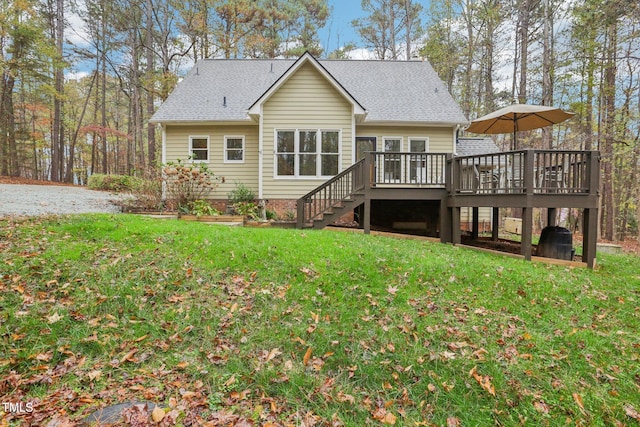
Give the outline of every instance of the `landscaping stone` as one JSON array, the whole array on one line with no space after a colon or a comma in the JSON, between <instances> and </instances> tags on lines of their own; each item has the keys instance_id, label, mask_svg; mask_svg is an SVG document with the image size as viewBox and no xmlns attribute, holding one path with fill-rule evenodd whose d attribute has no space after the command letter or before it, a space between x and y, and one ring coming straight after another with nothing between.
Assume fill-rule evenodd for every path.
<instances>
[{"instance_id":1,"label":"landscaping stone","mask_svg":"<svg viewBox=\"0 0 640 427\"><path fill-rule=\"evenodd\" d=\"M133 401L114 405L99 409L83 419L80 424L82 426L100 426L108 424L113 424L122 421L122 411L138 405L143 409L144 409L150 414L157 405L151 402L141 402Z\"/></svg>"}]
</instances>

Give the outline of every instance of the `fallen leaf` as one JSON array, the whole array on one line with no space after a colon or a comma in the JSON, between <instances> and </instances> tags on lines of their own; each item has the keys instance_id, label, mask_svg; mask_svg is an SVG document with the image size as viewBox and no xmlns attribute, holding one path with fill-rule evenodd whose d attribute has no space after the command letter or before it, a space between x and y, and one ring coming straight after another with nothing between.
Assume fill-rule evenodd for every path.
<instances>
[{"instance_id":1,"label":"fallen leaf","mask_svg":"<svg viewBox=\"0 0 640 427\"><path fill-rule=\"evenodd\" d=\"M338 402L354 404L355 403L355 399L352 395L346 394L341 391L337 393L336 399Z\"/></svg>"},{"instance_id":2,"label":"fallen leaf","mask_svg":"<svg viewBox=\"0 0 640 427\"><path fill-rule=\"evenodd\" d=\"M164 419L165 415L165 411L158 406L156 406L153 410L151 416L154 422L158 423L162 421Z\"/></svg>"},{"instance_id":3,"label":"fallen leaf","mask_svg":"<svg viewBox=\"0 0 640 427\"><path fill-rule=\"evenodd\" d=\"M282 352L277 348L275 348L271 350L268 355L265 362L268 362L272 360L278 356L282 354Z\"/></svg>"},{"instance_id":4,"label":"fallen leaf","mask_svg":"<svg viewBox=\"0 0 640 427\"><path fill-rule=\"evenodd\" d=\"M41 361L47 362L51 360L53 356L53 352L51 351L50 351L46 353L41 353L36 355L36 360Z\"/></svg>"},{"instance_id":5,"label":"fallen leaf","mask_svg":"<svg viewBox=\"0 0 640 427\"><path fill-rule=\"evenodd\" d=\"M495 397L495 389L491 381L491 377L482 375L477 372L477 367L475 367L470 371L470 375L479 383L481 387L491 395Z\"/></svg>"},{"instance_id":6,"label":"fallen leaf","mask_svg":"<svg viewBox=\"0 0 640 427\"><path fill-rule=\"evenodd\" d=\"M139 350L137 348L133 348L135 349L130 350L127 354L120 359L120 363L122 363L126 361L135 362L136 360L134 357L135 353Z\"/></svg>"},{"instance_id":7,"label":"fallen leaf","mask_svg":"<svg viewBox=\"0 0 640 427\"><path fill-rule=\"evenodd\" d=\"M640 414L632 405L627 403L623 405L623 409L624 409L627 416L636 420L640 421Z\"/></svg>"},{"instance_id":8,"label":"fallen leaf","mask_svg":"<svg viewBox=\"0 0 640 427\"><path fill-rule=\"evenodd\" d=\"M232 375L224 384L225 387L228 387L234 384L236 381L235 375Z\"/></svg>"},{"instance_id":9,"label":"fallen leaf","mask_svg":"<svg viewBox=\"0 0 640 427\"><path fill-rule=\"evenodd\" d=\"M448 417L447 420L447 427L457 427L461 425L460 420L458 417Z\"/></svg>"},{"instance_id":10,"label":"fallen leaf","mask_svg":"<svg viewBox=\"0 0 640 427\"><path fill-rule=\"evenodd\" d=\"M539 412L544 414L548 414L550 409L548 405L543 401L534 401L534 408Z\"/></svg>"},{"instance_id":11,"label":"fallen leaf","mask_svg":"<svg viewBox=\"0 0 640 427\"><path fill-rule=\"evenodd\" d=\"M395 425L397 418L393 413L389 412L388 412L382 420L381 420L383 424L388 425Z\"/></svg>"},{"instance_id":12,"label":"fallen leaf","mask_svg":"<svg viewBox=\"0 0 640 427\"><path fill-rule=\"evenodd\" d=\"M88 371L87 375L91 381L93 381L100 378L102 375L102 371L98 370L93 370L89 372Z\"/></svg>"},{"instance_id":13,"label":"fallen leaf","mask_svg":"<svg viewBox=\"0 0 640 427\"><path fill-rule=\"evenodd\" d=\"M61 317L58 313L54 313L53 315L49 316L46 317L49 324L52 324L57 322L62 319L62 315Z\"/></svg>"},{"instance_id":14,"label":"fallen leaf","mask_svg":"<svg viewBox=\"0 0 640 427\"><path fill-rule=\"evenodd\" d=\"M305 367L308 363L312 355L312 349L310 346L305 353L303 359L303 364Z\"/></svg>"},{"instance_id":15,"label":"fallen leaf","mask_svg":"<svg viewBox=\"0 0 640 427\"><path fill-rule=\"evenodd\" d=\"M574 400L580 409L583 414L586 414L582 398L579 394L575 393L572 394Z\"/></svg>"}]
</instances>

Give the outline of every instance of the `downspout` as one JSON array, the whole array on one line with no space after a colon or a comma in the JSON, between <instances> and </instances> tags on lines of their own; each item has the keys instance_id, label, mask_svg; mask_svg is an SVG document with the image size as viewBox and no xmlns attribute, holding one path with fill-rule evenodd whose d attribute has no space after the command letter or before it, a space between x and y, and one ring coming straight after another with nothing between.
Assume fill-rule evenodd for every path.
<instances>
[{"instance_id":1,"label":"downspout","mask_svg":"<svg viewBox=\"0 0 640 427\"><path fill-rule=\"evenodd\" d=\"M454 155L457 155L457 146L460 129L460 124L457 124L453 131L453 149L452 151Z\"/></svg>"},{"instance_id":2,"label":"downspout","mask_svg":"<svg viewBox=\"0 0 640 427\"><path fill-rule=\"evenodd\" d=\"M167 163L166 154L166 126L163 124L161 124L161 130L162 128L161 134L162 140L162 144L161 161L163 165Z\"/></svg>"},{"instance_id":3,"label":"downspout","mask_svg":"<svg viewBox=\"0 0 640 427\"><path fill-rule=\"evenodd\" d=\"M264 197L263 192L263 180L264 158L264 139L263 141L264 124L263 117L264 117L262 104L260 107L259 130L258 162L258 199L262 201Z\"/></svg>"},{"instance_id":4,"label":"downspout","mask_svg":"<svg viewBox=\"0 0 640 427\"><path fill-rule=\"evenodd\" d=\"M166 191L167 193L166 185L166 181L164 178L164 170L163 166L166 165L167 161L166 137L166 125L161 123L161 137L162 141L161 156L161 162L162 162L160 174L161 172L162 197L161 195L162 200L166 200Z\"/></svg>"}]
</instances>

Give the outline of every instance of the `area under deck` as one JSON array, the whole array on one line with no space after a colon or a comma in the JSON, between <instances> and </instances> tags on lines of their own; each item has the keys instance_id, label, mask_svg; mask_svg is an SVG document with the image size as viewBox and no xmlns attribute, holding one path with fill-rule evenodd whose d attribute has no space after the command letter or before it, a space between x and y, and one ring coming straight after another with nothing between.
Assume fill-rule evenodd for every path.
<instances>
[{"instance_id":1,"label":"area under deck","mask_svg":"<svg viewBox=\"0 0 640 427\"><path fill-rule=\"evenodd\" d=\"M555 211L562 208L583 208L583 259L590 268L595 264L600 168L599 152L594 151L521 150L471 156L455 157L449 154L431 153L369 152L359 162L298 200L298 226L320 228L334 221L341 215L361 205L360 224L367 234L371 229L372 200L393 200L398 201L419 200L439 202L439 229L441 242L461 243L461 208L471 208L473 212L472 237L478 237L478 210L482 207L493 208L493 237L497 239L500 208L522 208L522 230L521 253L527 260L532 257L533 208L548 208L547 225L555 225Z\"/></svg>"}]
</instances>

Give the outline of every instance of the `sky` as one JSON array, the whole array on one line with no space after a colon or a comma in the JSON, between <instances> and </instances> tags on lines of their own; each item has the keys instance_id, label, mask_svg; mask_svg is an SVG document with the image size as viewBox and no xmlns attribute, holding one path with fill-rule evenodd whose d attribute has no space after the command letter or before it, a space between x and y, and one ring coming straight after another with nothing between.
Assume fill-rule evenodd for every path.
<instances>
[{"instance_id":1,"label":"sky","mask_svg":"<svg viewBox=\"0 0 640 427\"><path fill-rule=\"evenodd\" d=\"M359 38L355 30L351 24L351 21L365 16L365 14L362 10L360 0L328 0L329 5L332 7L332 12L324 28L320 29L319 34L319 38L321 45L325 48L325 53L329 53L341 47L350 42L360 45Z\"/></svg>"}]
</instances>

